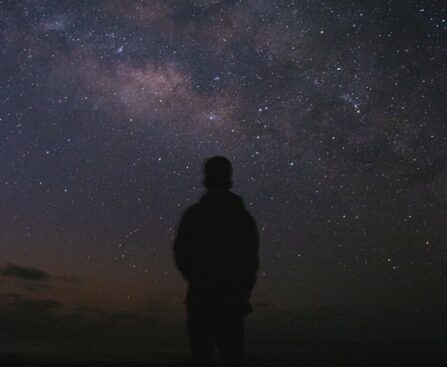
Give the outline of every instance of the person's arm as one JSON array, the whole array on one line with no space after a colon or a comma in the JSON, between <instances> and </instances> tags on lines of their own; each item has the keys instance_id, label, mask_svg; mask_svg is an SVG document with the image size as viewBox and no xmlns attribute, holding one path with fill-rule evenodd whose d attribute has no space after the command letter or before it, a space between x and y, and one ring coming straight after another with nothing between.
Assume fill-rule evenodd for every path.
<instances>
[{"instance_id":1,"label":"person's arm","mask_svg":"<svg viewBox=\"0 0 447 367\"><path fill-rule=\"evenodd\" d=\"M246 222L245 237L245 288L246 286L245 292L247 300L250 298L253 289L257 278L257 273L259 269L259 247L260 243L259 234L256 222L250 213L246 212L246 217L245 224Z\"/></svg>"},{"instance_id":2,"label":"person's arm","mask_svg":"<svg viewBox=\"0 0 447 367\"><path fill-rule=\"evenodd\" d=\"M192 260L191 254L193 241L193 225L191 213L189 208L184 214L180 222L174 242L174 254L175 262L177 266L183 277L187 280L191 279L190 278L192 266L191 262Z\"/></svg>"}]
</instances>

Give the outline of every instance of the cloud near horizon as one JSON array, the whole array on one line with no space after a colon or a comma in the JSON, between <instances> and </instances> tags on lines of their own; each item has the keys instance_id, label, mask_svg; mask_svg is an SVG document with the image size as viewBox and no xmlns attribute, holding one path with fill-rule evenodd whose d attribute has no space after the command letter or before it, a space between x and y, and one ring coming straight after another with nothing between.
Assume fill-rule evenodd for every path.
<instances>
[{"instance_id":1,"label":"cloud near horizon","mask_svg":"<svg viewBox=\"0 0 447 367\"><path fill-rule=\"evenodd\" d=\"M30 281L48 281L53 277L49 274L37 268L25 267L9 263L7 263L6 266L0 267L0 277L6 277L20 279Z\"/></svg>"},{"instance_id":2,"label":"cloud near horizon","mask_svg":"<svg viewBox=\"0 0 447 367\"><path fill-rule=\"evenodd\" d=\"M0 267L0 278L7 279L17 283L26 290L36 292L54 289L56 283L69 283L74 284L80 281L79 277L71 276L63 276L53 275L40 269L32 267L26 267L11 263L6 263L6 265Z\"/></svg>"}]
</instances>

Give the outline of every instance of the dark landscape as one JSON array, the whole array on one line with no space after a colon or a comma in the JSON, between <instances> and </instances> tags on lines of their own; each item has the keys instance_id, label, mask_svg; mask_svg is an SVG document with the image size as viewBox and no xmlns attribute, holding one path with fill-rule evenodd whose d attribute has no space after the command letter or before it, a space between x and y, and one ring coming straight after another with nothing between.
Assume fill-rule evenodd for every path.
<instances>
[{"instance_id":1,"label":"dark landscape","mask_svg":"<svg viewBox=\"0 0 447 367\"><path fill-rule=\"evenodd\" d=\"M294 350L272 352L271 349L282 349L269 347L265 353L251 351L247 356L245 364L248 367L257 366L264 367L273 366L284 367L288 366L339 367L363 366L367 367L428 366L446 366L447 356L445 350L445 345L437 344L422 345L418 344L401 344L397 343L391 344L346 344L334 343L325 345L311 344L297 346ZM1 366L70 366L75 367L90 366L119 367L123 366L138 367L142 366L153 367L187 367L192 365L187 351L175 353L142 353L141 351L133 356L129 352L126 360L121 356L115 357L107 355L93 357L81 356L53 355L53 356L4 353L0 354L0 360ZM218 361L215 366L219 366Z\"/></svg>"}]
</instances>

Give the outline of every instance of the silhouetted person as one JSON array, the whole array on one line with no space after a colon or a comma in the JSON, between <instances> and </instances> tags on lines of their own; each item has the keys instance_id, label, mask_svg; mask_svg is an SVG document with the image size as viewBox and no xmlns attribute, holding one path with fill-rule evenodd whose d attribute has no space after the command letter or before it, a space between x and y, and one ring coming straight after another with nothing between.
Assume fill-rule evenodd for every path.
<instances>
[{"instance_id":1,"label":"silhouetted person","mask_svg":"<svg viewBox=\"0 0 447 367\"><path fill-rule=\"evenodd\" d=\"M188 318L187 325L193 359L197 365L209 365L212 361L215 346L225 365L234 366L240 365L243 354L243 318L252 310L249 301L256 279L256 273L258 269L258 258L259 238L256 223L245 207L241 197L231 192L232 180L232 165L226 158L217 156L207 160L204 167L205 178L204 185L208 190L198 203L187 209L180 223L174 245L175 260L180 271L188 283L188 289L186 301Z\"/></svg>"}]
</instances>

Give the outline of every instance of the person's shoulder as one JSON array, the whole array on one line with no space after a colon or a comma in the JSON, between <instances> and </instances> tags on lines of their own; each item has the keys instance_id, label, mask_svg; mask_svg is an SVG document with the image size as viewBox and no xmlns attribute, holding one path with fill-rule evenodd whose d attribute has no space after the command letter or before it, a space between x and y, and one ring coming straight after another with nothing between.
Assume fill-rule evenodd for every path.
<instances>
[{"instance_id":1,"label":"person's shoulder","mask_svg":"<svg viewBox=\"0 0 447 367\"><path fill-rule=\"evenodd\" d=\"M242 196L236 194L232 192L230 192L231 196L231 200L233 201L233 206L235 210L241 217L247 221L251 222L255 221L255 220L251 213L245 204L243 199Z\"/></svg>"},{"instance_id":2,"label":"person's shoulder","mask_svg":"<svg viewBox=\"0 0 447 367\"><path fill-rule=\"evenodd\" d=\"M202 211L202 208L200 203L196 203L186 208L183 214L183 217L193 217L197 215L198 213Z\"/></svg>"},{"instance_id":3,"label":"person's shoulder","mask_svg":"<svg viewBox=\"0 0 447 367\"><path fill-rule=\"evenodd\" d=\"M244 210L246 209L245 206L242 196L238 195L231 191L229 191L227 192L227 196L226 198L229 205L230 205L237 210Z\"/></svg>"}]
</instances>

